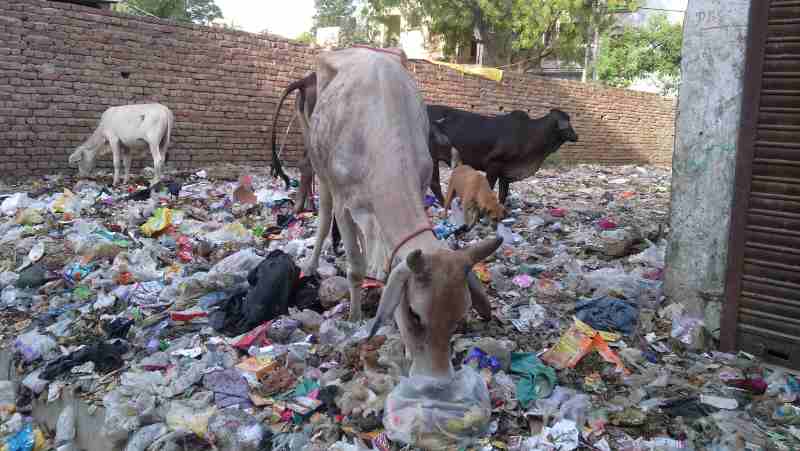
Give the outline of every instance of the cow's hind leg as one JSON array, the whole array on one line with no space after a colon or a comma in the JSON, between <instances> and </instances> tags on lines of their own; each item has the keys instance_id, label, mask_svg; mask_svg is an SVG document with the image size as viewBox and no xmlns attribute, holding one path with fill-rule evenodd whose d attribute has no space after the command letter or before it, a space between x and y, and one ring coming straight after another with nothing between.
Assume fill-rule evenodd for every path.
<instances>
[{"instance_id":1,"label":"cow's hind leg","mask_svg":"<svg viewBox=\"0 0 800 451\"><path fill-rule=\"evenodd\" d=\"M319 221L315 243L312 255L305 269L305 273L309 275L316 273L319 264L319 260L323 244L331 228L332 216L332 197L324 182L320 179L319 188L320 205L319 212Z\"/></svg>"},{"instance_id":2,"label":"cow's hind leg","mask_svg":"<svg viewBox=\"0 0 800 451\"><path fill-rule=\"evenodd\" d=\"M120 173L121 147L119 141L115 139L109 139L109 145L112 151L113 167L113 181L112 185L117 186L119 182L120 177Z\"/></svg>"},{"instance_id":3,"label":"cow's hind leg","mask_svg":"<svg viewBox=\"0 0 800 451\"><path fill-rule=\"evenodd\" d=\"M295 214L298 214L304 210L307 200L313 210L313 200L309 198L311 194L311 187L313 183L314 172L309 159L306 156L300 163L299 168L301 176L300 179L300 185L295 202L295 206L294 210Z\"/></svg>"},{"instance_id":4,"label":"cow's hind leg","mask_svg":"<svg viewBox=\"0 0 800 451\"><path fill-rule=\"evenodd\" d=\"M154 179L152 182L153 185L157 183L162 179L163 161L163 157L160 150L158 141L149 140L149 145L154 165Z\"/></svg>"},{"instance_id":5,"label":"cow's hind leg","mask_svg":"<svg viewBox=\"0 0 800 451\"><path fill-rule=\"evenodd\" d=\"M120 150L122 151L123 173L123 184L128 185L130 178L130 173L132 162L132 150L120 144Z\"/></svg>"},{"instance_id":6,"label":"cow's hind leg","mask_svg":"<svg viewBox=\"0 0 800 451\"><path fill-rule=\"evenodd\" d=\"M362 310L361 287L366 271L366 260L359 245L357 235L357 228L353 220L348 211L341 209L337 215L337 223L340 229L346 252L348 264L348 269L347 274L350 287L350 321L357 322L361 321L363 314Z\"/></svg>"}]
</instances>

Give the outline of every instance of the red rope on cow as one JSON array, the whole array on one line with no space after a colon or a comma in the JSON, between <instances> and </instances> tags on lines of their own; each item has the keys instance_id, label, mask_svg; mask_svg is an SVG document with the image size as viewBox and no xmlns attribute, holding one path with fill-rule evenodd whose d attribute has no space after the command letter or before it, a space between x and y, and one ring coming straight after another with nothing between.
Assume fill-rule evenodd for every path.
<instances>
[{"instance_id":1,"label":"red rope on cow","mask_svg":"<svg viewBox=\"0 0 800 451\"><path fill-rule=\"evenodd\" d=\"M389 260L387 262L385 271L386 273L384 283L387 281L392 267L392 263L399 249L409 241L414 238L428 231L433 232L432 226L428 225L416 231L409 235L398 244L394 249Z\"/></svg>"}]
</instances>

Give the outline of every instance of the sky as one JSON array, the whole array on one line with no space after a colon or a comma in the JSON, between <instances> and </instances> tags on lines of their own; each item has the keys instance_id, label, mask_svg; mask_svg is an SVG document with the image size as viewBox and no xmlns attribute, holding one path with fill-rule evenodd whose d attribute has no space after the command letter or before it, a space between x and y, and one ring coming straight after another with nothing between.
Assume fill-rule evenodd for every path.
<instances>
[{"instance_id":1,"label":"sky","mask_svg":"<svg viewBox=\"0 0 800 451\"><path fill-rule=\"evenodd\" d=\"M314 12L314 0L215 0L215 2L222 10L225 22L234 24L246 31L256 33L266 30L271 33L290 38L296 38L302 33L311 29Z\"/></svg>"}]
</instances>

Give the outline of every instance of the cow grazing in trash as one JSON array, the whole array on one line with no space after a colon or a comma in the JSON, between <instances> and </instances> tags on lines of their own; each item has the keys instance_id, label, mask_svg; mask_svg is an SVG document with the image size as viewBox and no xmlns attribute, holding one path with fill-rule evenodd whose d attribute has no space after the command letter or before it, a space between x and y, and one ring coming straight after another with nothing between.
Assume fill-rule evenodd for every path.
<instances>
[{"instance_id":1,"label":"cow grazing in trash","mask_svg":"<svg viewBox=\"0 0 800 451\"><path fill-rule=\"evenodd\" d=\"M317 63L318 95L316 109L310 121L310 145L307 150L320 181L320 226L306 273L316 272L322 245L334 214L340 227L347 255L351 300L351 320L361 318L361 286L367 268L378 259L388 262L388 279L382 293L372 333L392 317L396 318L407 352L413 357L411 373L445 378L452 374L449 338L472 304L485 319L492 317L490 303L472 269L473 265L492 254L501 244L501 238L488 239L464 249L453 251L433 235L423 204L423 196L430 182L432 163L428 148L429 120L416 84L398 56L366 49L345 49L321 54Z\"/></svg>"},{"instance_id":2,"label":"cow grazing in trash","mask_svg":"<svg viewBox=\"0 0 800 451\"><path fill-rule=\"evenodd\" d=\"M281 97L273 118L272 137L272 176L283 179L287 190L290 186L290 179L283 170L278 151L276 135L279 115L286 97L294 91L299 92L295 102L295 119L300 119L305 115L309 117L313 115L317 95L316 84L317 80L316 73L312 72L307 76L288 85ZM297 197L295 201L295 213L300 213L305 207L310 194L314 174L311 162L305 151L303 157L297 164L301 174L300 184ZM451 148L450 141L439 128L437 124L432 124L429 137L431 149L433 146ZM303 130L305 149L309 148L307 138L308 130ZM333 230L335 235L339 233L334 219ZM300 125L304 127L302 119ZM309 205L313 208L313 202Z\"/></svg>"},{"instance_id":3,"label":"cow grazing in trash","mask_svg":"<svg viewBox=\"0 0 800 451\"><path fill-rule=\"evenodd\" d=\"M451 158L451 146L457 149L463 163L486 173L489 184L493 190L499 178L499 202L504 204L509 192L509 183L533 176L548 156L556 151L566 142L578 142L578 137L571 125L569 114L554 108L546 115L537 119L531 119L524 111L513 111L508 114L495 117L488 117L470 112L444 106L433 105L428 107L429 118L434 123L438 124L441 131L446 135L450 142L443 145L434 142L431 147L431 155L434 161L433 176L431 182L431 189L440 201L443 201L439 176L438 161L445 161L449 166Z\"/></svg>"},{"instance_id":4,"label":"cow grazing in trash","mask_svg":"<svg viewBox=\"0 0 800 451\"><path fill-rule=\"evenodd\" d=\"M281 97L273 119L272 134L272 176L283 178L287 191L290 186L290 179L283 170L278 152L276 135L278 118L284 101L293 91L297 91L298 95L295 101L295 119L300 122L304 139L304 148L308 149L308 119L303 119L312 115L316 104L317 91L316 86L316 73L313 72L307 76L290 84L285 90ZM313 209L313 200L309 198L311 194L314 174L310 159L304 150L303 158L297 163L301 176L299 189L295 202L294 213L298 214L304 210L306 203ZM332 246L335 253L341 242L341 235L334 219L332 226Z\"/></svg>"},{"instance_id":5,"label":"cow grazing in trash","mask_svg":"<svg viewBox=\"0 0 800 451\"><path fill-rule=\"evenodd\" d=\"M78 164L80 177L87 177L95 166L97 157L111 152L113 157L114 175L113 184L117 185L120 180L120 161L124 167L123 183L127 184L129 180L132 156L134 150L149 149L153 159L155 173L153 183L159 182L163 174L163 167L167 160L167 151L175 121L172 111L162 104L136 104L108 108L102 115L99 123L93 134L70 155L69 164Z\"/></svg>"}]
</instances>

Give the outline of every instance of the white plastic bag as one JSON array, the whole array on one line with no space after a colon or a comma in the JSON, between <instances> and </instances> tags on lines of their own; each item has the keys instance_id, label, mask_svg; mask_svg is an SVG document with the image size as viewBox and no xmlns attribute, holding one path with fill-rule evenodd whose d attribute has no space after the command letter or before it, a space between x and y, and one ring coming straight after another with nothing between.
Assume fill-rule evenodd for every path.
<instances>
[{"instance_id":1,"label":"white plastic bag","mask_svg":"<svg viewBox=\"0 0 800 451\"><path fill-rule=\"evenodd\" d=\"M56 342L48 336L40 334L34 330L22 335L18 337L14 344L15 351L21 354L25 362L29 363L46 356L55 350L57 346Z\"/></svg>"},{"instance_id":2,"label":"white plastic bag","mask_svg":"<svg viewBox=\"0 0 800 451\"><path fill-rule=\"evenodd\" d=\"M239 251L225 258L216 264L210 271L211 274L232 274L241 273L246 274L257 267L264 259L264 258L256 254L253 248L248 248Z\"/></svg>"},{"instance_id":3,"label":"white plastic bag","mask_svg":"<svg viewBox=\"0 0 800 451\"><path fill-rule=\"evenodd\" d=\"M473 444L489 431L491 416L491 404L488 390L480 374L470 367L463 367L450 381L422 376L403 378L387 398L383 423L390 439L425 449L442 449L449 446L462 447Z\"/></svg>"},{"instance_id":4,"label":"white plastic bag","mask_svg":"<svg viewBox=\"0 0 800 451\"><path fill-rule=\"evenodd\" d=\"M0 211L2 214L7 216L12 215L19 209L22 209L26 207L30 204L31 200L26 193L17 193L5 199L0 206Z\"/></svg>"},{"instance_id":5,"label":"white plastic bag","mask_svg":"<svg viewBox=\"0 0 800 451\"><path fill-rule=\"evenodd\" d=\"M63 410L59 416L57 421L55 443L59 445L73 441L76 435L76 415L74 407L70 405Z\"/></svg>"}]
</instances>

